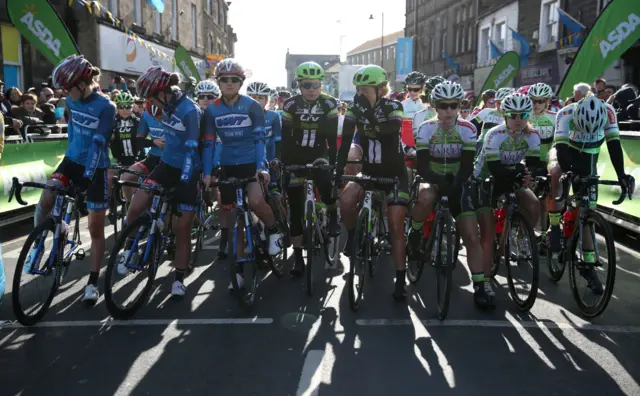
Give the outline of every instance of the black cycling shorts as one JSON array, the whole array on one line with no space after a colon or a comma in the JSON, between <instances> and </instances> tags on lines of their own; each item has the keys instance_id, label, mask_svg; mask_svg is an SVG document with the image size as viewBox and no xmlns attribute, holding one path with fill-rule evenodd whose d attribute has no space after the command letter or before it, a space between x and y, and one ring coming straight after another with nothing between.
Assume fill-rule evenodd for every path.
<instances>
[{"instance_id":1,"label":"black cycling shorts","mask_svg":"<svg viewBox=\"0 0 640 396\"><path fill-rule=\"evenodd\" d=\"M180 178L182 173L182 169L173 167L164 162L160 162L144 181L144 185L157 185L166 188L176 188L174 195L174 202L177 206L177 210L181 212L195 212L197 207L199 182L199 174L194 172L189 182L185 184L181 182Z\"/></svg>"},{"instance_id":2,"label":"black cycling shorts","mask_svg":"<svg viewBox=\"0 0 640 396\"><path fill-rule=\"evenodd\" d=\"M86 201L88 210L99 211L103 211L108 209L108 204L109 192L107 170L106 168L97 168L92 182L82 176L86 168L82 165L74 162L65 156L50 178L61 181L67 187L72 185L78 187L86 189Z\"/></svg>"},{"instance_id":3,"label":"black cycling shorts","mask_svg":"<svg viewBox=\"0 0 640 396\"><path fill-rule=\"evenodd\" d=\"M160 162L160 158L159 156L147 155L145 159L141 161L135 163L135 165L140 167L144 169L148 175L149 174L150 174Z\"/></svg>"},{"instance_id":4,"label":"black cycling shorts","mask_svg":"<svg viewBox=\"0 0 640 396\"><path fill-rule=\"evenodd\" d=\"M467 183L463 183L460 187L455 190L453 194L449 198L449 208L452 215L456 220L461 218L470 217L476 217L476 207L478 202L477 195L477 188L475 184Z\"/></svg>"},{"instance_id":5,"label":"black cycling shorts","mask_svg":"<svg viewBox=\"0 0 640 396\"><path fill-rule=\"evenodd\" d=\"M398 177L399 184L398 187L397 196L394 196L394 186L386 184L382 185L374 185L375 189L386 193L387 205L392 206L397 205L408 206L410 199L410 190L407 172L405 168L396 172L390 172L387 170L383 171L376 167L367 164L363 164L362 172L361 173L372 177L389 178Z\"/></svg>"},{"instance_id":6,"label":"black cycling shorts","mask_svg":"<svg viewBox=\"0 0 640 396\"><path fill-rule=\"evenodd\" d=\"M224 180L231 178L243 179L245 178L254 177L257 171L256 163L249 163L247 164L222 166L221 169L220 180ZM219 187L221 203L223 205L230 205L235 203L236 197L235 189L231 186L223 185Z\"/></svg>"}]
</instances>

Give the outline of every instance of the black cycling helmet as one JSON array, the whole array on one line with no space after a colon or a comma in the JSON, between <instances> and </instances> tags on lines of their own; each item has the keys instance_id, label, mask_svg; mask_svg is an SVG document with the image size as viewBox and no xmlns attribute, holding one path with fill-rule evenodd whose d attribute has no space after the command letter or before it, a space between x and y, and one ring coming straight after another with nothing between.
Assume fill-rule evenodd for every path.
<instances>
[{"instance_id":1,"label":"black cycling helmet","mask_svg":"<svg viewBox=\"0 0 640 396\"><path fill-rule=\"evenodd\" d=\"M418 71L413 71L409 73L405 79L405 85L424 85L426 82L426 76L422 73Z\"/></svg>"}]
</instances>

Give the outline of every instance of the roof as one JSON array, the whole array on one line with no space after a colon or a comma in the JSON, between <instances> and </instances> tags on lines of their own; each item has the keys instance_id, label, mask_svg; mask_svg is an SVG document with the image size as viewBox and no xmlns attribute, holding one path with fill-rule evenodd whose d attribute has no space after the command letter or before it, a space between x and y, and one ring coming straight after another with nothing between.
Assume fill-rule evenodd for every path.
<instances>
[{"instance_id":1,"label":"roof","mask_svg":"<svg viewBox=\"0 0 640 396\"><path fill-rule=\"evenodd\" d=\"M370 49L379 48L381 43L381 38L377 36L377 38L367 41L348 52L347 51L347 55L363 52ZM404 37L404 30L402 30L397 32L386 35L382 38L382 42L386 45L389 44L396 43L397 39Z\"/></svg>"},{"instance_id":2,"label":"roof","mask_svg":"<svg viewBox=\"0 0 640 396\"><path fill-rule=\"evenodd\" d=\"M287 53L286 58L286 63L288 67L291 63L293 67L297 67L300 64L307 61L313 61L321 65L323 68L334 64L335 63L340 61L340 55L306 54L295 54Z\"/></svg>"}]
</instances>

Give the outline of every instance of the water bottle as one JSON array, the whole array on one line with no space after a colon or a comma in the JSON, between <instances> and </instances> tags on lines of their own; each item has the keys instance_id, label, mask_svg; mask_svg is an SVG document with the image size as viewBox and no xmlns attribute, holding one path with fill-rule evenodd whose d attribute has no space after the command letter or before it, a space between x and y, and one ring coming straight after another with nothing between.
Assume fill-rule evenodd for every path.
<instances>
[{"instance_id":1,"label":"water bottle","mask_svg":"<svg viewBox=\"0 0 640 396\"><path fill-rule=\"evenodd\" d=\"M578 215L578 209L576 208L570 210L566 210L563 215L563 238L567 239L572 236L574 230L574 226L575 220Z\"/></svg>"}]
</instances>

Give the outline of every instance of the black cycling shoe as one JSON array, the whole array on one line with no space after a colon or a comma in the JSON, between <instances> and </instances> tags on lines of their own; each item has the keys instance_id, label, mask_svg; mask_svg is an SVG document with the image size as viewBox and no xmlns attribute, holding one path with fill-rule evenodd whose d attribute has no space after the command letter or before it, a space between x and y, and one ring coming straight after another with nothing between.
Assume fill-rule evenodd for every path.
<instances>
[{"instance_id":1,"label":"black cycling shoe","mask_svg":"<svg viewBox=\"0 0 640 396\"><path fill-rule=\"evenodd\" d=\"M476 286L474 293L474 302L476 307L482 310L486 311L495 309L495 304L494 300L486 291L484 287Z\"/></svg>"},{"instance_id":2,"label":"black cycling shoe","mask_svg":"<svg viewBox=\"0 0 640 396\"><path fill-rule=\"evenodd\" d=\"M300 277L304 274L305 270L305 266L304 259L301 257L296 257L295 261L294 266L290 271L290 276L294 278L296 278Z\"/></svg>"},{"instance_id":3,"label":"black cycling shoe","mask_svg":"<svg viewBox=\"0 0 640 396\"><path fill-rule=\"evenodd\" d=\"M218 258L223 260L227 258L227 248L228 240L225 238L221 237L220 241L219 248L217 255Z\"/></svg>"},{"instance_id":4,"label":"black cycling shoe","mask_svg":"<svg viewBox=\"0 0 640 396\"><path fill-rule=\"evenodd\" d=\"M392 294L393 299L397 302L402 302L406 300L406 288L404 282L396 282L395 285L395 289L393 293Z\"/></svg>"},{"instance_id":5,"label":"black cycling shoe","mask_svg":"<svg viewBox=\"0 0 640 396\"><path fill-rule=\"evenodd\" d=\"M583 276L588 282L587 287L592 290L593 293L597 295L602 295L604 290L603 291L603 286L599 278L595 267L591 266L586 269Z\"/></svg>"},{"instance_id":6,"label":"black cycling shoe","mask_svg":"<svg viewBox=\"0 0 640 396\"><path fill-rule=\"evenodd\" d=\"M410 260L415 261L420 260L420 255L419 251L420 245L422 238L422 230L411 229L408 238L408 255Z\"/></svg>"}]
</instances>

